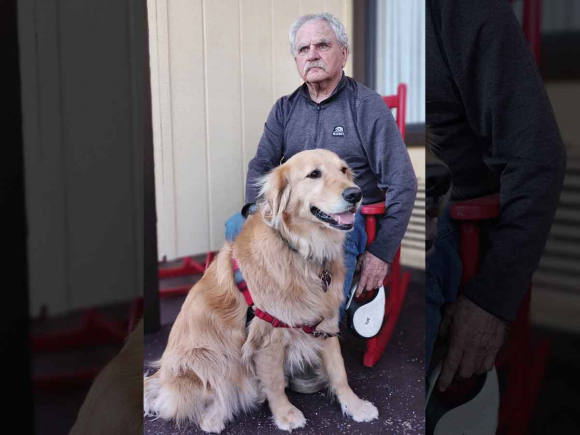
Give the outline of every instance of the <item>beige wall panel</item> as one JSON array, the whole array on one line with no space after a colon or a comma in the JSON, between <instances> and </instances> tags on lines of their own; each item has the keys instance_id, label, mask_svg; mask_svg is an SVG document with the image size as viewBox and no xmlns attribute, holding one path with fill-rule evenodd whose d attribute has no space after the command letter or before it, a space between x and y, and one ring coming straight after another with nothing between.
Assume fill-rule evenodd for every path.
<instances>
[{"instance_id":1,"label":"beige wall panel","mask_svg":"<svg viewBox=\"0 0 580 435\"><path fill-rule=\"evenodd\" d=\"M171 71L169 27L168 0L149 0L149 8L155 10L156 14L155 26L150 25L150 40L154 40L157 51L157 59L150 61L156 64L157 74L151 77L152 83L152 104L156 107L157 117L153 124L154 130L156 185L157 226L160 257L174 258L177 254L177 241L175 183L173 146L173 131L172 126L173 118L171 96Z\"/></svg>"},{"instance_id":2,"label":"beige wall panel","mask_svg":"<svg viewBox=\"0 0 580 435\"><path fill-rule=\"evenodd\" d=\"M209 250L208 217L208 177L206 135L206 120L204 74L204 60L202 6L201 0L183 2L176 0L170 0L168 10L169 26L171 97L173 160L175 199L176 257L188 256L193 252L204 252ZM236 64L237 56L234 52L231 62ZM215 49L212 45L208 45L209 55ZM215 28L214 18L211 14L210 23ZM214 116L213 121L219 123L219 116ZM220 146L218 137L213 146ZM217 94L214 98L223 98ZM238 41L236 37L231 41Z\"/></svg>"},{"instance_id":3,"label":"beige wall panel","mask_svg":"<svg viewBox=\"0 0 580 435\"><path fill-rule=\"evenodd\" d=\"M147 10L148 14L149 40L149 53L151 89L151 101L152 119L154 150L156 211L157 215L157 232L158 254L160 259L167 254L165 247L169 244L168 237L168 215L163 206L164 197L163 162L161 127L161 101L159 80L160 82L160 73L158 39L157 5L155 0L148 0Z\"/></svg>"},{"instance_id":4,"label":"beige wall panel","mask_svg":"<svg viewBox=\"0 0 580 435\"><path fill-rule=\"evenodd\" d=\"M299 1L280 1L272 0L273 4L272 29L272 37L273 45L272 49L273 69L273 102L285 95L292 93L302 82L296 68L294 60L291 54L288 39L288 34L290 27L300 15L299 5Z\"/></svg>"},{"instance_id":5,"label":"beige wall panel","mask_svg":"<svg viewBox=\"0 0 580 435\"><path fill-rule=\"evenodd\" d=\"M43 2L36 4L30 1L20 1L18 17L19 22L21 85L22 98L26 201L28 220L28 255L30 310L31 316L37 316L43 306L47 306L50 314L61 313L67 310L67 295L70 290L68 279L68 256L66 216L66 186L63 135L63 124L61 120L60 74L58 32L58 6L53 2Z\"/></svg>"},{"instance_id":6,"label":"beige wall panel","mask_svg":"<svg viewBox=\"0 0 580 435\"><path fill-rule=\"evenodd\" d=\"M300 8L299 14L301 15L314 14L323 12L327 12L325 2L325 0L299 0Z\"/></svg>"},{"instance_id":7,"label":"beige wall panel","mask_svg":"<svg viewBox=\"0 0 580 435\"><path fill-rule=\"evenodd\" d=\"M241 0L241 27L242 93L243 147L243 155L242 170L245 183L249 161L254 157L258 143L263 132L264 124L271 109L274 98L273 94L272 61L272 17L271 0Z\"/></svg>"},{"instance_id":8,"label":"beige wall panel","mask_svg":"<svg viewBox=\"0 0 580 435\"><path fill-rule=\"evenodd\" d=\"M348 31L346 19L347 9L347 5L348 1L342 0L324 0L323 10L330 13L339 18L340 21L344 24ZM350 33L349 36L350 39Z\"/></svg>"},{"instance_id":9,"label":"beige wall panel","mask_svg":"<svg viewBox=\"0 0 580 435\"><path fill-rule=\"evenodd\" d=\"M212 250L221 248L224 240L224 223L231 215L240 210L240 206L243 202L242 147L240 43L240 13L238 0L209 1L204 0L204 38L206 75L208 154L209 208L209 223L210 245Z\"/></svg>"},{"instance_id":10,"label":"beige wall panel","mask_svg":"<svg viewBox=\"0 0 580 435\"><path fill-rule=\"evenodd\" d=\"M134 0L104 3L94 0L68 0L36 2L21 0L19 4L20 57L22 72L25 174L26 178L31 315L38 315L38 310L45 306L51 316L78 309L131 300L142 292L143 254L142 195L143 141L148 122L140 92L145 85L141 68L143 60L143 4Z\"/></svg>"},{"instance_id":11,"label":"beige wall panel","mask_svg":"<svg viewBox=\"0 0 580 435\"><path fill-rule=\"evenodd\" d=\"M135 67L133 50L139 50L139 46L131 47L129 38L131 27L129 1L107 3L96 0L67 0L59 2L59 22L60 84L62 91L62 121L65 125L62 139L65 150L63 157L67 182L66 192L67 196L66 212L69 217L67 224L67 241L70 291L67 302L68 309L74 309L129 300L137 296L141 288L137 280L137 261L143 250L139 251L136 230L142 215L135 202L128 202L126 198L134 198L137 192L134 175L137 170L134 152L135 128L143 128L136 124L132 112L138 110L132 88L138 89L138 83L134 83L130 70ZM103 207L93 198L107 198L107 206ZM99 257L99 268L91 261ZM91 13L98 4L99 14ZM87 116L87 107L91 108L91 116Z\"/></svg>"},{"instance_id":12,"label":"beige wall panel","mask_svg":"<svg viewBox=\"0 0 580 435\"><path fill-rule=\"evenodd\" d=\"M354 38L353 27L353 1L357 0L343 0L345 5L345 15L343 23L345 25L347 33L349 36L349 43L352 49L354 45L352 43ZM352 77L353 73L353 52L351 48L349 57L349 61L345 68L345 72L348 76Z\"/></svg>"}]
</instances>

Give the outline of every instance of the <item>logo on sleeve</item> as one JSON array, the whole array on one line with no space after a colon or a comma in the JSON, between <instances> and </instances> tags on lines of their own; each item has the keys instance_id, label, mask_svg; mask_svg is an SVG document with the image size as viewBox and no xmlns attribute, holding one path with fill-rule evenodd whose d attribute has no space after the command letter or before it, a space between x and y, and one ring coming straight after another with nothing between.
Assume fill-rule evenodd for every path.
<instances>
[{"instance_id":1,"label":"logo on sleeve","mask_svg":"<svg viewBox=\"0 0 580 435\"><path fill-rule=\"evenodd\" d=\"M344 128L341 126L336 126L333 131L332 134L334 136L344 136Z\"/></svg>"}]
</instances>

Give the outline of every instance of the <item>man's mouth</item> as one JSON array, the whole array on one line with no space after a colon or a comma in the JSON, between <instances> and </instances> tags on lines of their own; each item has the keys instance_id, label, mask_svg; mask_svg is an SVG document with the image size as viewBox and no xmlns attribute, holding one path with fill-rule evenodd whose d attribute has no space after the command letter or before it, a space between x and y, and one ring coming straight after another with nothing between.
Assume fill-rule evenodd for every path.
<instances>
[{"instance_id":1,"label":"man's mouth","mask_svg":"<svg viewBox=\"0 0 580 435\"><path fill-rule=\"evenodd\" d=\"M337 229L347 231L353 228L354 226L356 207L353 207L341 213L327 214L323 212L318 208L313 206L310 210L313 215L323 222L324 222Z\"/></svg>"}]
</instances>

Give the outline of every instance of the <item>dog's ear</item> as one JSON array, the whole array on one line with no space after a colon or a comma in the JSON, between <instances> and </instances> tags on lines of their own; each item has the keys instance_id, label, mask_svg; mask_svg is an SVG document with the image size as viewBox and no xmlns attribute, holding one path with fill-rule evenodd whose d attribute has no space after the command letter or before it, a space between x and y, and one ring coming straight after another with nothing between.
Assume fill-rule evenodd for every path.
<instances>
[{"instance_id":1,"label":"dog's ear","mask_svg":"<svg viewBox=\"0 0 580 435\"><path fill-rule=\"evenodd\" d=\"M351 168L347 166L347 169L345 173L347 176L349 180L354 182L355 178L354 173Z\"/></svg>"},{"instance_id":2,"label":"dog's ear","mask_svg":"<svg viewBox=\"0 0 580 435\"><path fill-rule=\"evenodd\" d=\"M349 180L354 182L355 176L353 171L350 167L346 162L346 161L343 160L341 161L342 165L342 170L348 178Z\"/></svg>"},{"instance_id":3,"label":"dog's ear","mask_svg":"<svg viewBox=\"0 0 580 435\"><path fill-rule=\"evenodd\" d=\"M289 178L289 172L287 167L283 166L279 166L262 178L259 198L260 198L262 213L267 223L272 226L277 227L281 217L289 202L291 189Z\"/></svg>"}]
</instances>

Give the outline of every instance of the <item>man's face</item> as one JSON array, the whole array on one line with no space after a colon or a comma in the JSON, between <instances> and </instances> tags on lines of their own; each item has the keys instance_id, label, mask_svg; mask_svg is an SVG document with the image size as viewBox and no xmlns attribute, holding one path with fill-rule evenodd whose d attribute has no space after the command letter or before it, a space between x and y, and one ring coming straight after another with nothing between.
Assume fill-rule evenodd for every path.
<instances>
[{"instance_id":1,"label":"man's face","mask_svg":"<svg viewBox=\"0 0 580 435\"><path fill-rule=\"evenodd\" d=\"M300 76L305 82L321 84L326 81L330 82L340 76L343 68L346 64L347 56L347 49L341 46L329 24L324 21L309 21L301 27L296 36L295 43L295 48L296 52L295 59Z\"/></svg>"}]
</instances>

